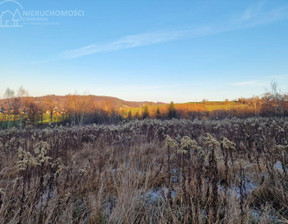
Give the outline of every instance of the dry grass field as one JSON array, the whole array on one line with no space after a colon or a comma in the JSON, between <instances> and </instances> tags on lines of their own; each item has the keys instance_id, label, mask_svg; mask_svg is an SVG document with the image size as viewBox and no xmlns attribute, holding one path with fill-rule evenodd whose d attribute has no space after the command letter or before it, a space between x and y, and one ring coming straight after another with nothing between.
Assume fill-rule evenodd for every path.
<instances>
[{"instance_id":1,"label":"dry grass field","mask_svg":"<svg viewBox=\"0 0 288 224\"><path fill-rule=\"evenodd\" d=\"M216 121L192 120L145 120L116 125L61 126L48 127L44 129L28 127L24 129L11 129L0 131L0 223L21 223L25 224L46 223L157 223L288 223L288 217L288 137L288 120L284 118L255 118L235 119Z\"/></svg>"}]
</instances>

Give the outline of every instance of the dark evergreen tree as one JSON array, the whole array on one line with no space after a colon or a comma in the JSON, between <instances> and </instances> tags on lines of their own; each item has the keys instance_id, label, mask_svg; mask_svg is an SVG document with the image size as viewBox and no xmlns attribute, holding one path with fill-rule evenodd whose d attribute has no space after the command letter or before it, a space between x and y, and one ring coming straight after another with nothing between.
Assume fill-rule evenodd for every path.
<instances>
[{"instance_id":1,"label":"dark evergreen tree","mask_svg":"<svg viewBox=\"0 0 288 224\"><path fill-rule=\"evenodd\" d=\"M161 118L161 114L160 109L158 106L156 113L156 118L159 119Z\"/></svg>"},{"instance_id":2,"label":"dark evergreen tree","mask_svg":"<svg viewBox=\"0 0 288 224\"><path fill-rule=\"evenodd\" d=\"M169 119L176 118L177 113L175 107L174 103L172 100L169 106L168 113L168 117Z\"/></svg>"},{"instance_id":3,"label":"dark evergreen tree","mask_svg":"<svg viewBox=\"0 0 288 224\"><path fill-rule=\"evenodd\" d=\"M149 118L149 112L148 107L146 104L143 109L142 117L143 119L148 118Z\"/></svg>"},{"instance_id":4,"label":"dark evergreen tree","mask_svg":"<svg viewBox=\"0 0 288 224\"><path fill-rule=\"evenodd\" d=\"M128 113L127 119L130 120L132 120L132 114L131 109Z\"/></svg>"}]
</instances>

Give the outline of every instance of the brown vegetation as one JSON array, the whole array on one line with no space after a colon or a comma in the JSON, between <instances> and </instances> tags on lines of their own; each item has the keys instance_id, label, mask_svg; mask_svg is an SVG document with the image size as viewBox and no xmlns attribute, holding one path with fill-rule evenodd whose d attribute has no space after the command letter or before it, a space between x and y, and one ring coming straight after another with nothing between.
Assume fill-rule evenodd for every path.
<instances>
[{"instance_id":1,"label":"brown vegetation","mask_svg":"<svg viewBox=\"0 0 288 224\"><path fill-rule=\"evenodd\" d=\"M62 127L35 129L28 125L23 131L14 128L0 132L0 223L139 223L287 223L288 217L288 165L288 122L286 118L258 118L238 119L234 118L219 121L159 120L134 121L121 125L69 127Z\"/></svg>"}]
</instances>

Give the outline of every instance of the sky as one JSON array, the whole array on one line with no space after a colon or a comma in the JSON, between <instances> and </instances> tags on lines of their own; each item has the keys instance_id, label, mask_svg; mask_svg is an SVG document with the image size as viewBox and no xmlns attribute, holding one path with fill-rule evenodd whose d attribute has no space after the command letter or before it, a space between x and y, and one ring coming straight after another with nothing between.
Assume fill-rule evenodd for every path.
<instances>
[{"instance_id":1,"label":"sky","mask_svg":"<svg viewBox=\"0 0 288 224\"><path fill-rule=\"evenodd\" d=\"M16 90L22 85L32 97L51 94L62 95L78 93L111 96L133 101L175 102L179 103L191 101L237 99L241 97L261 96L269 88L272 81L276 81L282 92L288 92L288 0L243 0L239 1L205 0L198 1L186 0L138 0L105 1L55 0L32 1L28 0L0 0L0 97L4 96L7 87Z\"/></svg>"}]
</instances>

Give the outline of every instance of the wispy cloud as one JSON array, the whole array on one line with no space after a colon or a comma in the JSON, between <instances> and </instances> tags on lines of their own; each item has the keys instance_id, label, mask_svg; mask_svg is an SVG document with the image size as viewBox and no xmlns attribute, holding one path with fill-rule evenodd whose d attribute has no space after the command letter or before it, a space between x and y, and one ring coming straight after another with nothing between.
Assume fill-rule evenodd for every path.
<instances>
[{"instance_id":1,"label":"wispy cloud","mask_svg":"<svg viewBox=\"0 0 288 224\"><path fill-rule=\"evenodd\" d=\"M254 6L247 9L243 12L238 15L236 19L235 18L223 24L216 26L206 26L191 30L184 30L161 32L151 32L139 34L125 36L114 41L103 43L95 43L82 47L76 49L68 50L59 54L59 55L52 60L45 60L41 63L46 63L52 61L66 59L72 59L94 54L100 53L111 52L126 49L152 45L183 39L188 39L211 35L236 30L250 28L255 26L268 24L279 20L288 19L288 7L284 7L271 9L265 9L263 1L261 1Z\"/></svg>"},{"instance_id":2,"label":"wispy cloud","mask_svg":"<svg viewBox=\"0 0 288 224\"><path fill-rule=\"evenodd\" d=\"M99 44L99 43L92 44L84 47L63 52L61 55L62 57L67 59L71 59L93 54L106 52L110 52L125 49L138 47L152 45L181 39L192 38L209 35L217 33L222 32L224 28L221 29L217 29L209 27L204 27L206 28L201 28L193 30L185 30L162 32L153 32L133 35L129 35L112 42Z\"/></svg>"},{"instance_id":3,"label":"wispy cloud","mask_svg":"<svg viewBox=\"0 0 288 224\"><path fill-rule=\"evenodd\" d=\"M280 85L284 84L288 79L288 75L270 75L266 76L258 76L256 79L252 80L243 81L230 83L230 86L240 87L253 86L268 86L274 81L279 82Z\"/></svg>"},{"instance_id":4,"label":"wispy cloud","mask_svg":"<svg viewBox=\"0 0 288 224\"><path fill-rule=\"evenodd\" d=\"M272 23L276 21L282 20L288 18L288 8L287 6L275 8L273 9L265 9L266 5L264 1L259 1L257 4L245 10L235 22L237 25L237 23L241 26L243 26L243 28L250 27Z\"/></svg>"},{"instance_id":5,"label":"wispy cloud","mask_svg":"<svg viewBox=\"0 0 288 224\"><path fill-rule=\"evenodd\" d=\"M170 41L182 38L185 36L185 32L181 31L178 31L174 32L169 32L147 33L135 35L131 35L123 37L115 41L109 43L105 43L99 44L100 43L92 44L87 46L72 50L67 51L62 53L63 58L75 58L87 55L104 52L108 52L120 50L122 49L133 48L141 46L151 45L164 42Z\"/></svg>"}]
</instances>

